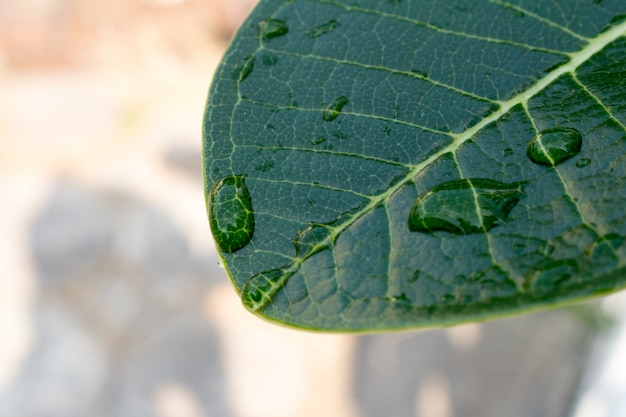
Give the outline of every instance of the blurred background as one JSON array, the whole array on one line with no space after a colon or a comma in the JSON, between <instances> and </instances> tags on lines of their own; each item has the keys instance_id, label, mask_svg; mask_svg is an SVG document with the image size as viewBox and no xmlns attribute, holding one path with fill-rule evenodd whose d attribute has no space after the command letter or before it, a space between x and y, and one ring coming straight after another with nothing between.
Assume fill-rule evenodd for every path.
<instances>
[{"instance_id":1,"label":"blurred background","mask_svg":"<svg viewBox=\"0 0 626 417\"><path fill-rule=\"evenodd\" d=\"M373 416L460 417L623 417L626 413L626 358L625 305L623 294L569 308L444 329L361 336L314 334L282 328L262 321L245 312L218 263L206 218L200 169L201 121L210 79L235 30L256 2L252 0L4 0L0 1L0 417L344 417Z\"/></svg>"}]
</instances>

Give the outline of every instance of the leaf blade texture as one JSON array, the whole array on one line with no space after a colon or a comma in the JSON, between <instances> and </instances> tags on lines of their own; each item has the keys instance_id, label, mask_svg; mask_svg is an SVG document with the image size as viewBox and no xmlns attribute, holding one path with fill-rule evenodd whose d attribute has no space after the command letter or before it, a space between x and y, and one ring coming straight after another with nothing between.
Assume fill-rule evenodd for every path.
<instances>
[{"instance_id":1,"label":"leaf blade texture","mask_svg":"<svg viewBox=\"0 0 626 417\"><path fill-rule=\"evenodd\" d=\"M521 1L334 0L262 0L236 35L213 79L204 119L203 167L207 202L213 185L230 177L245 182L254 231L242 228L249 241L220 251L226 270L248 309L269 320L301 328L332 331L370 331L434 326L494 317L610 293L626 286L626 25L624 1L567 0L560 3ZM251 218L224 209L235 219ZM209 213L222 212L210 206Z\"/></svg>"}]
</instances>

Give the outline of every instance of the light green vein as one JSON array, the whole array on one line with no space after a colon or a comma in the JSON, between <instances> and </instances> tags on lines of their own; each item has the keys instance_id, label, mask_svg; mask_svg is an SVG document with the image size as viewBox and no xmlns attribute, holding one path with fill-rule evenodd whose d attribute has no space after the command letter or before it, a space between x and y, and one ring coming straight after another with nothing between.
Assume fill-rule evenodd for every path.
<instances>
[{"instance_id":1,"label":"light green vein","mask_svg":"<svg viewBox=\"0 0 626 417\"><path fill-rule=\"evenodd\" d=\"M402 16L357 6L349 6L331 1L318 0L321 4L326 4L338 7L348 11L353 11L382 17L395 20L402 21L426 28L439 33L460 37L465 39L469 39L496 44L502 44L521 48L529 50L534 50L554 54L567 54L564 52L525 44L513 41L487 37L444 29L436 25Z\"/></svg>"},{"instance_id":2,"label":"light green vein","mask_svg":"<svg viewBox=\"0 0 626 417\"><path fill-rule=\"evenodd\" d=\"M382 66L371 65L358 62L350 61L310 54L300 54L293 52L288 52L272 49L265 47L264 50L277 54L304 59L310 59L357 67L371 70L375 70L397 75L401 75L424 81L435 86L458 93L465 96L471 97L477 100L494 104L499 102L475 94L473 93L433 79L410 71L405 71Z\"/></svg>"},{"instance_id":3,"label":"light green vein","mask_svg":"<svg viewBox=\"0 0 626 417\"><path fill-rule=\"evenodd\" d=\"M279 184L286 184L305 187L315 188L322 189L344 193L348 193L368 200L372 200L372 196L364 194L351 190L347 189L343 189L320 184L307 183L294 181L290 180L282 180L272 179L259 177L255 177L248 180L252 182L257 181Z\"/></svg>"},{"instance_id":4,"label":"light green vein","mask_svg":"<svg viewBox=\"0 0 626 417\"><path fill-rule=\"evenodd\" d=\"M342 152L331 150L310 148L288 147L273 148L273 147L244 146L240 145L238 149L247 148L251 148L259 150L263 150L279 152L280 151L293 151L307 153L325 154L350 158L356 158L360 160L364 160L381 163L388 165L392 165L400 167L409 168L411 165L389 160L361 154Z\"/></svg>"},{"instance_id":5,"label":"light green vein","mask_svg":"<svg viewBox=\"0 0 626 417\"><path fill-rule=\"evenodd\" d=\"M373 120L389 122L407 126L425 131L450 137L452 134L448 131L443 131L412 123L408 121L388 117L362 113L351 112L343 110L342 109L341 114L346 115ZM280 105L271 103L261 102L247 98L242 98L236 105L237 107L242 101L261 106L270 107L279 110L287 110L316 112L322 114L325 108L307 108L301 107Z\"/></svg>"},{"instance_id":6,"label":"light green vein","mask_svg":"<svg viewBox=\"0 0 626 417\"><path fill-rule=\"evenodd\" d=\"M488 0L491 2L506 7L524 14L529 16L545 24L555 28L565 33L582 41L587 42L591 40L575 32L552 21L527 10L521 7L517 6L505 1L499 0Z\"/></svg>"},{"instance_id":7,"label":"light green vein","mask_svg":"<svg viewBox=\"0 0 626 417\"><path fill-rule=\"evenodd\" d=\"M613 121L615 121L626 133L626 126L619 120L615 116L609 106L606 106L600 98L596 95L583 83L579 79L577 75L573 72L572 76L575 82L593 99L599 104Z\"/></svg>"},{"instance_id":8,"label":"light green vein","mask_svg":"<svg viewBox=\"0 0 626 417\"><path fill-rule=\"evenodd\" d=\"M443 148L425 160L415 165L409 174L402 180L384 192L370 199L369 203L347 220L336 227L325 240L317 244L315 248L322 248L332 242L345 230L352 225L360 218L381 204L387 201L401 188L441 156L449 152L455 153L459 147L488 125L497 121L515 106L521 104L525 105L529 99L542 91L549 85L565 74L570 74L609 44L626 33L626 21L599 35L588 43L586 47L575 53L571 54L571 59L569 63L557 68L538 81L528 89L503 103L499 110L472 127L461 133L453 135L454 139L453 143ZM283 288L289 276L285 276L282 280L276 283L274 291L267 296L271 299L279 289ZM291 266L297 270L309 256L305 256L293 258ZM309 253L317 253L314 249Z\"/></svg>"},{"instance_id":9,"label":"light green vein","mask_svg":"<svg viewBox=\"0 0 626 417\"><path fill-rule=\"evenodd\" d=\"M578 203L570 191L570 187L559 170L556 163L552 159L549 152L544 147L542 141L538 141L538 143L543 152L551 163L553 167L552 167L558 178L563 188L563 190L568 200L573 206L578 214L583 225L594 233L597 239L607 242L616 258L619 258L611 244L605 239L587 219L587 217ZM535 123L534 119L529 110L526 101L523 105L524 110L536 133L539 134L539 130Z\"/></svg>"}]
</instances>

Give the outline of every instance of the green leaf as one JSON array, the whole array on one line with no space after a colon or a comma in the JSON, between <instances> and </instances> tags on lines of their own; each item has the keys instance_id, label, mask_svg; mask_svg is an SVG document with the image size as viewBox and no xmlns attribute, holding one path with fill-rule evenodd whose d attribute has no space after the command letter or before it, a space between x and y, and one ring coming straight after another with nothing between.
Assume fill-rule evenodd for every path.
<instances>
[{"instance_id":1,"label":"green leaf","mask_svg":"<svg viewBox=\"0 0 626 417\"><path fill-rule=\"evenodd\" d=\"M386 0L262 0L236 35L216 74L209 94L204 123L204 177L211 224L225 268L247 308L270 320L301 328L340 331L360 331L441 325L504 315L610 293L626 286L626 3L622 0Z\"/></svg>"}]
</instances>

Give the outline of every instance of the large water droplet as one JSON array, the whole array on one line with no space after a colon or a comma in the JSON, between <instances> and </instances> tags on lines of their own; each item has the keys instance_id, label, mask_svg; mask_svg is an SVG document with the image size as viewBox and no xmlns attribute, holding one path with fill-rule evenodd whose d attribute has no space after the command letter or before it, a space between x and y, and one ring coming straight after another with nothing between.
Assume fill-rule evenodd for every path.
<instances>
[{"instance_id":1,"label":"large water droplet","mask_svg":"<svg viewBox=\"0 0 626 417\"><path fill-rule=\"evenodd\" d=\"M497 226L506 222L511 211L524 196L523 186L522 182L508 184L488 179L462 179L446 182L435 187L419 196L410 211L408 223L410 231L428 233L441 230L459 235L486 232Z\"/></svg>"},{"instance_id":2,"label":"large water droplet","mask_svg":"<svg viewBox=\"0 0 626 417\"><path fill-rule=\"evenodd\" d=\"M218 181L211 187L209 205L210 203L209 214L210 226L217 246L222 252L232 253L246 246L252 238L255 226L251 198L243 176L229 176Z\"/></svg>"},{"instance_id":3,"label":"large water droplet","mask_svg":"<svg viewBox=\"0 0 626 417\"><path fill-rule=\"evenodd\" d=\"M530 142L527 149L527 155L530 160L537 164L549 166L554 166L577 155L580 151L582 146L582 135L578 130L570 128L551 128L539 132Z\"/></svg>"},{"instance_id":4,"label":"large water droplet","mask_svg":"<svg viewBox=\"0 0 626 417\"><path fill-rule=\"evenodd\" d=\"M284 20L276 19L267 19L258 23L258 28L261 38L267 40L285 35L287 34L289 29Z\"/></svg>"},{"instance_id":5,"label":"large water droplet","mask_svg":"<svg viewBox=\"0 0 626 417\"><path fill-rule=\"evenodd\" d=\"M323 24L316 27L310 29L305 33L307 37L312 38L316 38L324 34L331 32L341 25L338 21L333 19Z\"/></svg>"},{"instance_id":6,"label":"large water droplet","mask_svg":"<svg viewBox=\"0 0 626 417\"><path fill-rule=\"evenodd\" d=\"M285 267L259 273L250 278L243 288L241 295L242 302L250 311L256 311L263 308L272 301L277 292L284 287L286 282L298 269L293 267Z\"/></svg>"},{"instance_id":7,"label":"large water droplet","mask_svg":"<svg viewBox=\"0 0 626 417\"><path fill-rule=\"evenodd\" d=\"M327 121L331 121L336 119L340 114L343 108L348 102L348 98L344 97L345 96L340 96L328 105L323 111L323 120Z\"/></svg>"}]
</instances>

